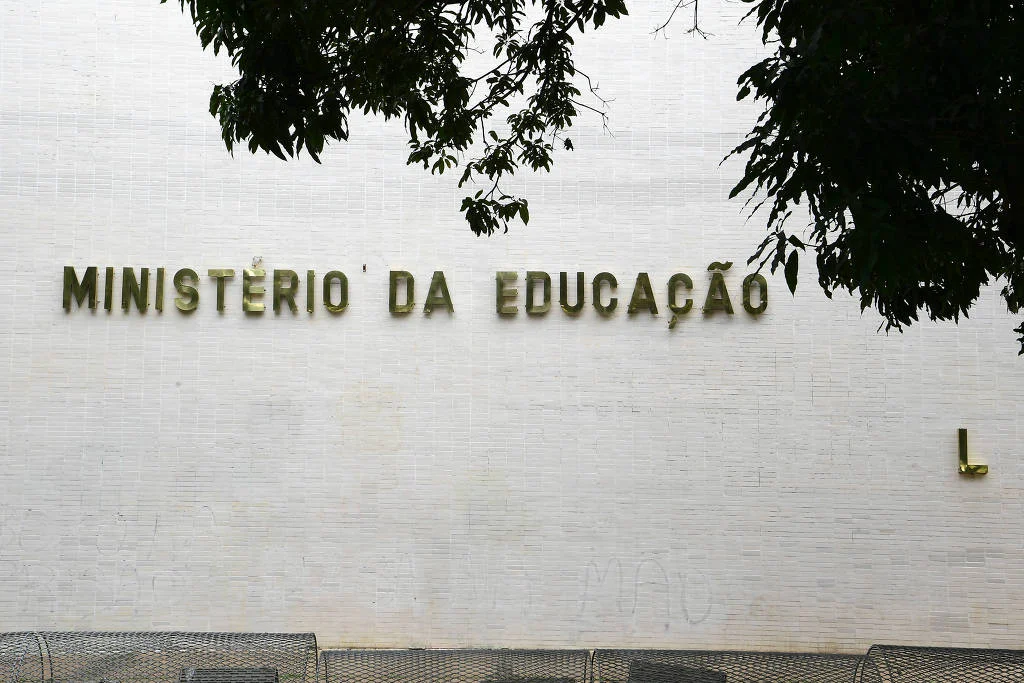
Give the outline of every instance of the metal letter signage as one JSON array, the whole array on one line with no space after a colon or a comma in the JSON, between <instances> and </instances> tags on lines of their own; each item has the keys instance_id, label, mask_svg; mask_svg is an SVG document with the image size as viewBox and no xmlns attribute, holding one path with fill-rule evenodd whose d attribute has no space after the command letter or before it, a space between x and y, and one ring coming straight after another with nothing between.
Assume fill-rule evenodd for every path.
<instances>
[{"instance_id":1,"label":"metal letter signage","mask_svg":"<svg viewBox=\"0 0 1024 683\"><path fill-rule=\"evenodd\" d=\"M958 429L959 473L967 475L983 475L988 473L988 466L984 464L969 464L968 458L967 435L967 431L965 427Z\"/></svg>"},{"instance_id":2,"label":"metal letter signage","mask_svg":"<svg viewBox=\"0 0 1024 683\"><path fill-rule=\"evenodd\" d=\"M296 315L300 309L299 298L303 298L308 315L315 313L317 293L323 308L334 315L345 311L349 302L349 280L341 270L330 270L322 277L319 289L315 270L305 270L306 283L303 288L300 271L291 269L266 269L258 256L251 267L242 268L241 311L251 314L263 314L269 304L278 315L285 310ZM165 267L149 268L87 266L80 271L69 265L63 268L62 306L69 314L74 308L96 310L102 278L103 308L111 315L116 291L115 279L120 277L121 308L125 314L146 312L151 304L159 315L164 311ZM235 275L236 269L219 267L205 269L210 280L201 282L196 268L179 268L171 279L175 291L174 308L183 313L191 313L199 307L200 287L209 288L218 313L232 308L226 302L230 281ZM532 317L544 316L552 310L552 275L546 271L525 271L525 312ZM388 310L396 317L406 316L416 309L414 273L403 270L390 270L388 285ZM677 271L667 279L667 296L663 301L672 315L668 325L671 330L692 310L694 301L689 295L695 287L690 275ZM719 312L734 314L725 276L733 262L715 262L708 265L710 280L702 308L705 314ZM648 272L637 272L627 310L630 319L659 316L659 296ZM495 272L495 310L498 316L513 318L519 313L520 273L515 271ZM598 272L591 280L590 302L597 314L608 319L616 315L618 279L611 272ZM569 271L559 271L559 304L564 316L578 318L584 310L587 274L577 271L574 294ZM754 317L766 312L768 301L767 278L755 272L742 279L743 309ZM454 316L455 308L443 270L434 270L422 310L425 316L440 308Z\"/></svg>"}]
</instances>

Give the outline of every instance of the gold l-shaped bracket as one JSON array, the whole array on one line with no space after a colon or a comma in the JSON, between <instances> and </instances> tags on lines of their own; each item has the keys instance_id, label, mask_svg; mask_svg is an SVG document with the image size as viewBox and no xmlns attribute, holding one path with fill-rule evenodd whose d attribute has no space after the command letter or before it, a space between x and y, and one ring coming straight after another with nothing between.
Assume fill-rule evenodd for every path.
<instances>
[{"instance_id":1,"label":"gold l-shaped bracket","mask_svg":"<svg viewBox=\"0 0 1024 683\"><path fill-rule=\"evenodd\" d=\"M989 469L987 465L983 464L969 464L968 459L967 434L966 428L958 428L959 473L969 475L982 475L987 474Z\"/></svg>"}]
</instances>

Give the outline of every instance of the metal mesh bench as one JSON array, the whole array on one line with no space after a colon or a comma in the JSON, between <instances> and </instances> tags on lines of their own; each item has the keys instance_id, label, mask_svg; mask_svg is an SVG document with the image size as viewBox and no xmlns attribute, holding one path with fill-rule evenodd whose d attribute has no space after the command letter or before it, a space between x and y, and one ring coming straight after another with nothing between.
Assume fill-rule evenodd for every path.
<instances>
[{"instance_id":1,"label":"metal mesh bench","mask_svg":"<svg viewBox=\"0 0 1024 683\"><path fill-rule=\"evenodd\" d=\"M588 683L589 652L585 650L453 650L328 650L323 652L323 666L326 683Z\"/></svg>"},{"instance_id":2,"label":"metal mesh bench","mask_svg":"<svg viewBox=\"0 0 1024 683\"><path fill-rule=\"evenodd\" d=\"M39 639L34 632L15 632L11 633L0 633L0 683L38 683L43 680L43 654Z\"/></svg>"},{"instance_id":3,"label":"metal mesh bench","mask_svg":"<svg viewBox=\"0 0 1024 683\"><path fill-rule=\"evenodd\" d=\"M628 683L726 683L726 677L725 673L712 669L661 663L641 659L637 659L630 662L628 678Z\"/></svg>"},{"instance_id":4,"label":"metal mesh bench","mask_svg":"<svg viewBox=\"0 0 1024 683\"><path fill-rule=\"evenodd\" d=\"M52 683L317 683L317 648L314 634L163 633L100 633L50 632L42 634L46 647Z\"/></svg>"},{"instance_id":5,"label":"metal mesh bench","mask_svg":"<svg viewBox=\"0 0 1024 683\"><path fill-rule=\"evenodd\" d=\"M835 655L808 653L749 652L739 651L641 650L597 650L594 655L593 672L593 683L883 683L871 662L861 655Z\"/></svg>"},{"instance_id":6,"label":"metal mesh bench","mask_svg":"<svg viewBox=\"0 0 1024 683\"><path fill-rule=\"evenodd\" d=\"M1018 650L915 647L880 645L873 645L867 655L875 665L886 683L1020 683L1024 682L1024 651Z\"/></svg>"},{"instance_id":7,"label":"metal mesh bench","mask_svg":"<svg viewBox=\"0 0 1024 683\"><path fill-rule=\"evenodd\" d=\"M596 650L552 650L460 649L438 650L327 650L322 653L323 667L320 671L314 634L17 632L0 634L0 683L962 683L1024 683L1024 650L946 648L873 645L866 655L690 650Z\"/></svg>"},{"instance_id":8,"label":"metal mesh bench","mask_svg":"<svg viewBox=\"0 0 1024 683\"><path fill-rule=\"evenodd\" d=\"M181 671L179 683L279 683L277 669L269 668L186 668Z\"/></svg>"}]
</instances>

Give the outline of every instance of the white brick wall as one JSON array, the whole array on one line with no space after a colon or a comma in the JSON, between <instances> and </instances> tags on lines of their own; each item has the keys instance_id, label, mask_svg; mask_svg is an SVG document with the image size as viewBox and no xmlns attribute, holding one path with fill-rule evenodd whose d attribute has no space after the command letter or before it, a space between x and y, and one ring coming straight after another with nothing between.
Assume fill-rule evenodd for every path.
<instances>
[{"instance_id":1,"label":"white brick wall","mask_svg":"<svg viewBox=\"0 0 1024 683\"><path fill-rule=\"evenodd\" d=\"M320 165L225 153L205 108L211 84L231 77L225 64L202 52L175 4L59 1L0 5L0 360L0 628L315 630L325 645L565 645L861 650L872 642L1023 647L1021 388L1024 375L1009 317L992 289L961 326L922 324L902 335L877 333L878 319L847 299L825 300L808 271L795 299L773 278L768 312L756 320L739 308L742 265L762 234L727 194L739 165L718 163L749 127L756 111L734 102L734 79L759 51L753 26L736 24L746 6L723 3L706 7L707 41L685 36L681 24L668 41L649 35L672 3L634 3L632 17L581 42L581 59L611 99L611 137L592 119L582 120L554 173L518 181L531 200L532 224L489 239L475 239L462 224L454 182L405 167L399 127L358 119L351 143L333 146ZM204 276L198 312L122 313L97 312L61 310L61 270L66 266L236 268L223 315L215 312L212 281ZM594 313L500 320L493 311L495 270L612 271L620 278L620 310L607 321ZM351 281L347 313L242 316L240 270L259 254L268 268L344 270ZM737 314L704 320L696 310L670 332L663 284L674 271L689 272L701 297L713 259L738 262L727 278ZM415 272L421 299L434 269L445 270L456 313L393 318L387 314L387 270ZM626 317L630 284L638 271L651 272L662 315ZM984 479L967 480L956 472L956 428L968 427L974 456L992 467Z\"/></svg>"}]
</instances>

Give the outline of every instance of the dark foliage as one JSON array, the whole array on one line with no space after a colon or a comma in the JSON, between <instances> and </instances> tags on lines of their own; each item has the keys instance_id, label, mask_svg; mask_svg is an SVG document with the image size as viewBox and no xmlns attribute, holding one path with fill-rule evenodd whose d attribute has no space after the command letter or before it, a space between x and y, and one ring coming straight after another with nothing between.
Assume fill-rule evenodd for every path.
<instances>
[{"instance_id":1,"label":"dark foliage","mask_svg":"<svg viewBox=\"0 0 1024 683\"><path fill-rule=\"evenodd\" d=\"M800 251L814 251L821 286L829 296L840 288L859 295L862 308L877 308L888 328L902 329L924 312L931 319L958 320L976 300L981 286L996 279L1011 312L1024 308L1024 206L1021 121L1024 60L1021 0L746 0L774 53L741 75L739 96L764 101L766 111L737 153L749 155L744 175L732 195L754 189L753 200L766 207L769 234L750 261L784 270L789 287L795 290ZM526 199L505 194L499 182L521 166L549 170L556 146L573 147L562 134L586 105L590 79L573 65L573 35L626 13L625 0L178 0L188 7L203 45L226 51L240 72L237 82L215 87L210 102L229 150L238 141L286 159L304 149L316 161L327 140L348 138L352 110L402 119L411 143L410 161L439 174L462 165L462 183L482 180L486 189L464 199L462 209L474 233L487 235L529 215ZM466 74L467 54L493 41L490 65L471 75ZM802 221L810 212L810 228L787 232L787 219ZM697 9L697 0L678 0L671 15L683 7ZM1017 327L1024 354L1024 327Z\"/></svg>"},{"instance_id":2,"label":"dark foliage","mask_svg":"<svg viewBox=\"0 0 1024 683\"><path fill-rule=\"evenodd\" d=\"M462 163L461 184L485 177L488 188L466 198L461 206L474 233L492 233L516 217L528 222L527 200L503 193L499 182L521 165L549 171L556 142L571 150L571 140L559 136L587 104L579 99L590 81L573 64L573 34L627 13L623 0L179 0L189 9L203 46L226 51L241 74L237 82L214 87L209 109L219 120L228 149L239 141L286 159L304 149L316 161L327 140L348 140L350 112L357 111L402 119L412 147L408 160L440 174ZM493 46L491 67L469 76L463 67L469 52L477 49L478 39ZM505 120L495 125L494 116L504 112Z\"/></svg>"},{"instance_id":3,"label":"dark foliage","mask_svg":"<svg viewBox=\"0 0 1024 683\"><path fill-rule=\"evenodd\" d=\"M901 2L883 0L759 0L752 11L775 53L746 71L740 78L739 99L752 94L768 106L752 133L734 152L749 154L745 172L733 195L751 186L765 194L770 234L751 260L783 267L790 287L795 288L799 252L808 249L815 253L820 284L828 295L841 288L859 295L862 308L875 307L889 329L911 324L923 310L931 319L958 320L978 298L980 286L999 278L1008 308L1016 314L1024 304L1024 165L1021 161L1024 78L1024 36L1020 1L924 0ZM785 231L785 222L801 201L809 208L812 224L804 240ZM1024 325L1017 328L1024 353Z\"/></svg>"}]
</instances>

